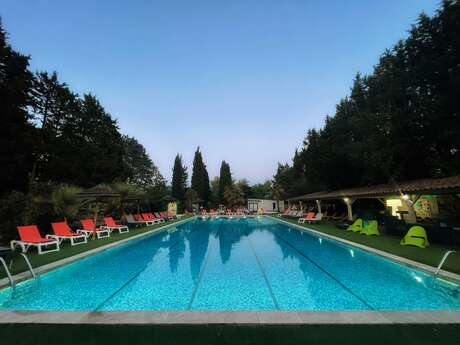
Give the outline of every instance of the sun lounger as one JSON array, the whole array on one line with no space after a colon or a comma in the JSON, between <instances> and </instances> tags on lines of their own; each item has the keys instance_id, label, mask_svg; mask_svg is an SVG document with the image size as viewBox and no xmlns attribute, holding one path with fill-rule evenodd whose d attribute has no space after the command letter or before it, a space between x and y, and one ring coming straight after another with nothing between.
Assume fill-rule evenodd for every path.
<instances>
[{"instance_id":1,"label":"sun lounger","mask_svg":"<svg viewBox=\"0 0 460 345\"><path fill-rule=\"evenodd\" d=\"M129 226L129 224L130 224L138 226L144 226L151 225L151 222L144 221L142 218L139 220L135 219L133 215L132 214L128 214L127 216L126 214L126 220Z\"/></svg>"},{"instance_id":2,"label":"sun lounger","mask_svg":"<svg viewBox=\"0 0 460 345\"><path fill-rule=\"evenodd\" d=\"M404 245L409 245L416 246L422 248L429 246L429 244L426 232L424 228L420 226L412 226L404 237L399 244Z\"/></svg>"},{"instance_id":3,"label":"sun lounger","mask_svg":"<svg viewBox=\"0 0 460 345\"><path fill-rule=\"evenodd\" d=\"M289 209L285 209L285 210L284 212L277 215L279 217L286 217L289 213L290 210Z\"/></svg>"},{"instance_id":4,"label":"sun lounger","mask_svg":"<svg viewBox=\"0 0 460 345\"><path fill-rule=\"evenodd\" d=\"M364 226L364 224L363 219L359 218L357 220L347 228L347 231L360 232L363 230Z\"/></svg>"},{"instance_id":5,"label":"sun lounger","mask_svg":"<svg viewBox=\"0 0 460 345\"><path fill-rule=\"evenodd\" d=\"M50 238L58 240L60 244L65 240L70 240L71 246L87 243L87 236L84 234L72 231L68 224L65 222L56 222L51 224L54 234L50 234L46 235L46 238Z\"/></svg>"},{"instance_id":6,"label":"sun lounger","mask_svg":"<svg viewBox=\"0 0 460 345\"><path fill-rule=\"evenodd\" d=\"M159 219L163 221L163 222L167 220L168 219L166 219L162 216L159 214L161 213L155 212L153 213L156 219Z\"/></svg>"},{"instance_id":7,"label":"sun lounger","mask_svg":"<svg viewBox=\"0 0 460 345\"><path fill-rule=\"evenodd\" d=\"M362 234L364 234L368 236L379 236L380 234L378 228L378 223L376 220L372 220L372 221L366 223L363 228L360 232Z\"/></svg>"},{"instance_id":8,"label":"sun lounger","mask_svg":"<svg viewBox=\"0 0 460 345\"><path fill-rule=\"evenodd\" d=\"M10 246L13 251L18 245L24 254L30 247L37 247L39 255L55 251L59 251L59 241L55 239L47 238L43 238L40 233L38 227L35 225L31 225L27 226L18 226L17 229L19 234L20 240L14 240L10 242Z\"/></svg>"},{"instance_id":9,"label":"sun lounger","mask_svg":"<svg viewBox=\"0 0 460 345\"><path fill-rule=\"evenodd\" d=\"M77 233L81 233L86 235L88 237L94 234L96 234L96 235L98 239L103 238L110 237L110 232L107 228L103 227L97 227L92 219L82 219L84 220L80 220L81 226L82 224L83 229L79 229L78 228Z\"/></svg>"},{"instance_id":10,"label":"sun lounger","mask_svg":"<svg viewBox=\"0 0 460 345\"><path fill-rule=\"evenodd\" d=\"M159 223L164 223L165 220L162 218L156 217L154 214L150 212L151 213L147 213L147 214L150 218L151 220L155 220Z\"/></svg>"},{"instance_id":11,"label":"sun lounger","mask_svg":"<svg viewBox=\"0 0 460 345\"><path fill-rule=\"evenodd\" d=\"M307 221L314 219L315 215L315 213L313 212L310 212L306 213L305 217L302 217L298 219L298 223L305 223Z\"/></svg>"},{"instance_id":12,"label":"sun lounger","mask_svg":"<svg viewBox=\"0 0 460 345\"><path fill-rule=\"evenodd\" d=\"M147 225L159 224L161 221L156 219L153 215L151 215L148 213L142 213L141 216L144 221L150 222L151 223Z\"/></svg>"},{"instance_id":13,"label":"sun lounger","mask_svg":"<svg viewBox=\"0 0 460 345\"><path fill-rule=\"evenodd\" d=\"M160 212L160 216L165 219L171 220L175 219L171 216L167 214L169 213L166 212Z\"/></svg>"},{"instance_id":14,"label":"sun lounger","mask_svg":"<svg viewBox=\"0 0 460 345\"><path fill-rule=\"evenodd\" d=\"M112 217L104 217L105 228L112 232L115 230L118 230L120 234L129 232L129 230L128 226L120 225L116 224Z\"/></svg>"}]
</instances>

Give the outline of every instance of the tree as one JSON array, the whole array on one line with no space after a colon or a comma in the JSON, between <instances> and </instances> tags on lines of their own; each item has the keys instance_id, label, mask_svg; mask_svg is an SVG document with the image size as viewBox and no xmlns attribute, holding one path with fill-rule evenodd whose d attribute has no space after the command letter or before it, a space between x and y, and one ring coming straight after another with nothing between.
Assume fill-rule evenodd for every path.
<instances>
[{"instance_id":1,"label":"tree","mask_svg":"<svg viewBox=\"0 0 460 345\"><path fill-rule=\"evenodd\" d=\"M227 162L223 161L222 161L220 170L219 185L219 199L221 202L224 201L224 194L225 188L229 186L233 183L229 164Z\"/></svg>"},{"instance_id":2,"label":"tree","mask_svg":"<svg viewBox=\"0 0 460 345\"><path fill-rule=\"evenodd\" d=\"M188 178L187 167L183 163L181 155L177 154L175 158L173 169L172 180L172 188L171 195L175 198L181 202L183 202L185 198L185 194L187 187L187 182Z\"/></svg>"},{"instance_id":3,"label":"tree","mask_svg":"<svg viewBox=\"0 0 460 345\"><path fill-rule=\"evenodd\" d=\"M199 198L198 193L194 190L192 188L188 188L185 193L185 195L186 207L188 211L193 211L193 204L197 202Z\"/></svg>"},{"instance_id":4,"label":"tree","mask_svg":"<svg viewBox=\"0 0 460 345\"><path fill-rule=\"evenodd\" d=\"M254 198L265 199L269 199L271 195L271 181L268 180L263 183L259 183L252 186L253 195L251 196Z\"/></svg>"},{"instance_id":5,"label":"tree","mask_svg":"<svg viewBox=\"0 0 460 345\"><path fill-rule=\"evenodd\" d=\"M253 197L253 190L249 183L247 179L241 179L234 184L240 189L243 194L245 201L249 198Z\"/></svg>"},{"instance_id":6,"label":"tree","mask_svg":"<svg viewBox=\"0 0 460 345\"><path fill-rule=\"evenodd\" d=\"M279 166L274 179L291 196L313 191L339 189L402 180L456 175L460 173L460 105L456 100L460 82L460 43L458 39L460 32L460 1L445 0L433 18L422 14L413 26L407 39L400 41L383 53L371 74L364 76L358 73L353 81L350 94L339 101L334 116L327 116L324 126L319 130L309 130L300 151L295 153L292 166Z\"/></svg>"},{"instance_id":7,"label":"tree","mask_svg":"<svg viewBox=\"0 0 460 345\"><path fill-rule=\"evenodd\" d=\"M211 180L210 184L211 190L210 202L211 200L211 207L218 207L221 202L221 200L219 196L219 178L220 177L216 176Z\"/></svg>"},{"instance_id":8,"label":"tree","mask_svg":"<svg viewBox=\"0 0 460 345\"><path fill-rule=\"evenodd\" d=\"M124 153L123 154L123 161L126 168L127 182L134 185L143 190L159 187L163 188L167 184L164 178L161 174L157 166L153 162L146 151L143 145L138 142L135 138L124 135L122 137Z\"/></svg>"},{"instance_id":9,"label":"tree","mask_svg":"<svg viewBox=\"0 0 460 345\"><path fill-rule=\"evenodd\" d=\"M31 94L33 77L32 73L28 70L29 62L29 57L23 55L13 50L6 40L6 35L0 20L0 111L2 122L0 128L0 176L2 182L0 188L0 195L5 194L13 190L26 191L27 189L29 175L32 165L34 148L34 138L35 132L33 127L29 122L30 116L27 109L32 105L32 99Z\"/></svg>"},{"instance_id":10,"label":"tree","mask_svg":"<svg viewBox=\"0 0 460 345\"><path fill-rule=\"evenodd\" d=\"M112 202L117 209L121 217L124 218L125 216L125 206L128 201L130 196L139 195L141 192L137 186L128 183L122 182L118 182L113 184L113 190L117 192L120 196L112 201Z\"/></svg>"},{"instance_id":11,"label":"tree","mask_svg":"<svg viewBox=\"0 0 460 345\"><path fill-rule=\"evenodd\" d=\"M272 198L276 200L277 202L277 207L278 211L280 211L280 207L279 202L280 200L285 198L286 194L283 188L283 187L276 183L273 183L272 190Z\"/></svg>"},{"instance_id":12,"label":"tree","mask_svg":"<svg viewBox=\"0 0 460 345\"><path fill-rule=\"evenodd\" d=\"M232 207L230 208L241 206L245 204L245 201L244 196L242 192L235 184L228 186L225 188L224 195L224 199L227 207Z\"/></svg>"},{"instance_id":13,"label":"tree","mask_svg":"<svg viewBox=\"0 0 460 345\"><path fill-rule=\"evenodd\" d=\"M191 188L197 192L199 197L203 200L204 205L208 204L210 197L210 189L209 176L200 151L200 148L198 147L195 153L193 164L193 168L191 182Z\"/></svg>"},{"instance_id":14,"label":"tree","mask_svg":"<svg viewBox=\"0 0 460 345\"><path fill-rule=\"evenodd\" d=\"M81 206L81 201L77 198L77 194L82 190L77 187L66 185L62 185L52 192L51 198L54 210L57 215L62 216L65 222L69 219L75 218Z\"/></svg>"}]
</instances>

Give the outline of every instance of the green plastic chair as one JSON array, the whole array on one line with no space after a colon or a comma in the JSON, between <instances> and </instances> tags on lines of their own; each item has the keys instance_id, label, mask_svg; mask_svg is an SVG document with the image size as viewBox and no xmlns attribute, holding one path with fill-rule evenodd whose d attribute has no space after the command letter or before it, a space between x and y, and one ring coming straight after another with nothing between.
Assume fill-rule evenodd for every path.
<instances>
[{"instance_id":1,"label":"green plastic chair","mask_svg":"<svg viewBox=\"0 0 460 345\"><path fill-rule=\"evenodd\" d=\"M359 218L355 220L354 223L349 226L348 225L347 231L360 232L364 227L364 223L362 219L360 218Z\"/></svg>"},{"instance_id":2,"label":"green plastic chair","mask_svg":"<svg viewBox=\"0 0 460 345\"><path fill-rule=\"evenodd\" d=\"M360 232L362 234L364 234L368 236L379 236L380 234L378 228L378 222L375 220L371 220L373 221L368 222Z\"/></svg>"},{"instance_id":3,"label":"green plastic chair","mask_svg":"<svg viewBox=\"0 0 460 345\"><path fill-rule=\"evenodd\" d=\"M400 243L402 245L409 245L416 246L422 248L429 246L429 244L426 232L424 228L420 226L412 226L407 233Z\"/></svg>"}]
</instances>

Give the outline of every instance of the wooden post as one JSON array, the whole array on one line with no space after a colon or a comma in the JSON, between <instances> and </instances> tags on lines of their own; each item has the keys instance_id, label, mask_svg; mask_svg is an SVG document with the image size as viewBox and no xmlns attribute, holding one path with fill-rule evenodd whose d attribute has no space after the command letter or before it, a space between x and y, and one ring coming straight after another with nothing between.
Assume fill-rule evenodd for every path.
<instances>
[{"instance_id":1,"label":"wooden post","mask_svg":"<svg viewBox=\"0 0 460 345\"><path fill-rule=\"evenodd\" d=\"M316 200L317 207L318 211L318 213L322 213L321 206L321 202L320 200Z\"/></svg>"},{"instance_id":2,"label":"wooden post","mask_svg":"<svg viewBox=\"0 0 460 345\"><path fill-rule=\"evenodd\" d=\"M346 196L343 200L345 203L347 207L347 217L348 221L352 221L353 219L352 204L354 201L354 199L351 199L347 197Z\"/></svg>"}]
</instances>

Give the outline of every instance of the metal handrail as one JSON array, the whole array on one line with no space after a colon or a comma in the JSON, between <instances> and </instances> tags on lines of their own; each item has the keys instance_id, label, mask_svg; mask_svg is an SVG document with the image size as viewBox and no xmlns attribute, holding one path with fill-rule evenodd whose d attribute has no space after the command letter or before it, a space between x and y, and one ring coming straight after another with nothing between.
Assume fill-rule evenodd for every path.
<instances>
[{"instance_id":1,"label":"metal handrail","mask_svg":"<svg viewBox=\"0 0 460 345\"><path fill-rule=\"evenodd\" d=\"M34 279L36 278L36 275L29 260L25 254L23 253L19 253L24 259Z\"/></svg>"},{"instance_id":2,"label":"metal handrail","mask_svg":"<svg viewBox=\"0 0 460 345\"><path fill-rule=\"evenodd\" d=\"M436 279L436 277L441 269L441 268L447 259L449 255L457 252L454 250L450 250L445 253L438 266L437 267L436 271L435 271L434 276Z\"/></svg>"},{"instance_id":3,"label":"metal handrail","mask_svg":"<svg viewBox=\"0 0 460 345\"><path fill-rule=\"evenodd\" d=\"M0 261L4 268L8 278L10 282L11 287L14 288L15 286L15 284L10 272L10 271L5 261L2 257L0 257Z\"/></svg>"}]
</instances>

